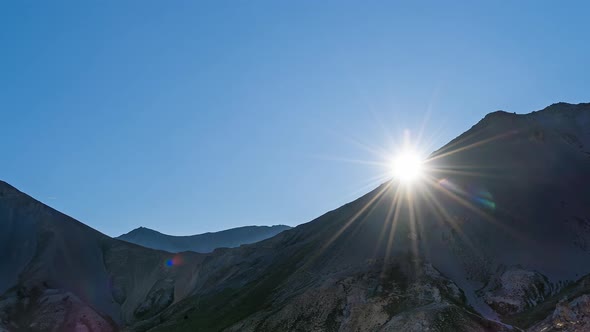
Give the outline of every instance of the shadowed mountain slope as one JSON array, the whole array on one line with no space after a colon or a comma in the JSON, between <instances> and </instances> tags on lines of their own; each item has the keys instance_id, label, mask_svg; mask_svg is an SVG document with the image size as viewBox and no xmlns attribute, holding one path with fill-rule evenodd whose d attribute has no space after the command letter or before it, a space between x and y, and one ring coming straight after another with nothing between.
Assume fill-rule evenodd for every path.
<instances>
[{"instance_id":1,"label":"shadowed mountain slope","mask_svg":"<svg viewBox=\"0 0 590 332\"><path fill-rule=\"evenodd\" d=\"M184 285L192 275L191 267L197 267L204 257L195 253L185 253L182 258L187 264L180 268L168 268L166 261L175 258L172 254L145 248L110 238L63 214L54 210L22 193L4 182L0 182L0 247L3 257L0 263L0 325L11 331L42 331L56 328L61 331L84 329L104 331L117 330L119 325L129 323L159 311L185 296L189 290L182 287L180 279Z\"/></svg>"}]
</instances>

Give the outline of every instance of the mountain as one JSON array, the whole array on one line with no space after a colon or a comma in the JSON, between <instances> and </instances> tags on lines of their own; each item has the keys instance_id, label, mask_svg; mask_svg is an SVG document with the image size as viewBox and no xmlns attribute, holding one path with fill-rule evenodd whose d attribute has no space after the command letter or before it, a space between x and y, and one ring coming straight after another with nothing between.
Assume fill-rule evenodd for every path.
<instances>
[{"instance_id":1,"label":"mountain","mask_svg":"<svg viewBox=\"0 0 590 332\"><path fill-rule=\"evenodd\" d=\"M118 239L146 247L171 252L176 252L191 251L203 253L208 253L217 248L229 248L238 247L243 244L248 244L260 241L271 237L283 231L292 228L285 225L276 225L272 226L248 226L230 229L218 232L213 232L189 236L174 236L168 235L143 227L136 228L130 232L116 238Z\"/></svg>"},{"instance_id":2,"label":"mountain","mask_svg":"<svg viewBox=\"0 0 590 332\"><path fill-rule=\"evenodd\" d=\"M197 253L185 253L181 258L187 264L169 269L166 262L180 259L169 253L149 249L110 238L67 216L37 201L4 182L0 182L0 250L3 258L0 262L0 331L117 331L119 327L158 312L190 292L181 285L193 275L192 268L205 258Z\"/></svg>"},{"instance_id":3,"label":"mountain","mask_svg":"<svg viewBox=\"0 0 590 332\"><path fill-rule=\"evenodd\" d=\"M3 184L0 188L0 250L9 254L0 267L0 330L19 331L72 330L81 325L89 330L166 331L439 331L588 331L590 327L590 113L590 104L556 104L524 116L500 111L489 114L472 128L432 154L425 165L429 177L411 187L392 180L356 200L311 221L260 242L199 254L191 252L172 254L111 239Z\"/></svg>"},{"instance_id":4,"label":"mountain","mask_svg":"<svg viewBox=\"0 0 590 332\"><path fill-rule=\"evenodd\" d=\"M471 129L431 155L427 164L430 176L421 186L407 188L393 180L385 183L366 195L313 221L253 245L217 253L211 257L208 266L227 266L197 283L211 287L200 287L192 296L169 308L159 315L157 324L149 321L142 323L155 331L216 330L241 331L309 330L374 331L502 331L512 322L519 328L531 328L545 319L563 330L585 330L589 314L582 309L567 320L553 320L551 311L558 310L553 300L562 296L570 307L583 308L581 296L590 291L585 285L576 293L567 293L572 284L590 273L590 113L590 104L573 105L560 103L530 114L518 115L500 111L489 114Z\"/></svg>"}]
</instances>

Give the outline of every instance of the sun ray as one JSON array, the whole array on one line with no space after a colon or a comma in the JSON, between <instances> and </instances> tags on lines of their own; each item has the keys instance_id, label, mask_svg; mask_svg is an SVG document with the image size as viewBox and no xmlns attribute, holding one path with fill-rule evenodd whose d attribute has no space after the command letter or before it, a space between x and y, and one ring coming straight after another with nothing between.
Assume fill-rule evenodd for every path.
<instances>
[{"instance_id":1,"label":"sun ray","mask_svg":"<svg viewBox=\"0 0 590 332\"><path fill-rule=\"evenodd\" d=\"M440 153L439 154L440 150L434 153L433 156L427 159L426 162L431 162L435 160L439 159L464 151L472 149L489 143L496 140L507 137L516 133L512 131L510 132L504 133L479 141L445 152ZM448 149L449 145L443 149Z\"/></svg>"},{"instance_id":2,"label":"sun ray","mask_svg":"<svg viewBox=\"0 0 590 332\"><path fill-rule=\"evenodd\" d=\"M351 196L356 197L360 194L372 189L386 182L391 178L390 174L384 173L383 173L368 179L361 184L360 184L359 188L350 193Z\"/></svg>"},{"instance_id":3,"label":"sun ray","mask_svg":"<svg viewBox=\"0 0 590 332\"><path fill-rule=\"evenodd\" d=\"M372 160L319 156L320 159L365 165L382 168L388 170L365 180L358 192L363 191L370 187L381 184L380 188L337 228L333 230L328 241L320 245L314 256L309 259L308 264L324 252L346 233L345 237L364 230L364 225L370 220L379 232L373 255L374 259L384 258L384 265L395 252L396 241L402 240L408 244L407 251L413 258L422 256L421 250L427 251L428 244L423 242L430 235L425 233L428 218L434 218L445 229L450 229L457 235L459 240L470 248L475 248L473 240L451 212L458 207L465 211L495 225L517 239L523 239L516 232L496 218L492 213L495 209L494 200L489 204L489 198L476 196L472 189L463 189L455 179L468 179L473 186L473 180L505 178L503 168L495 165L461 164L452 157L467 151L481 147L517 133L513 130L484 139L481 132L474 134L465 134L455 139L445 146L428 155L421 153L430 150L437 140L426 140L426 124L430 119L430 107L424 116L416 136L411 137L412 132L406 129L398 131L402 133L396 142L389 131L383 126L378 127L385 133L388 147L372 146L354 137L343 135L343 139L379 158ZM409 232L407 241L399 232L401 227ZM372 112L373 116L378 124L382 124L378 113ZM377 215L385 219L381 220L373 220ZM379 206L381 210L377 213L372 212ZM428 131L430 139L433 131ZM439 136L443 132L439 127ZM439 181L446 181L444 185Z\"/></svg>"},{"instance_id":4,"label":"sun ray","mask_svg":"<svg viewBox=\"0 0 590 332\"><path fill-rule=\"evenodd\" d=\"M445 169L441 168L437 168L435 171L441 175L456 175L469 177L473 177L493 179L500 179L504 178L504 176L495 174L491 174L490 172L483 172L463 170Z\"/></svg>"},{"instance_id":5,"label":"sun ray","mask_svg":"<svg viewBox=\"0 0 590 332\"><path fill-rule=\"evenodd\" d=\"M383 223L382 229L379 236L375 250L374 257L376 257L380 248L381 244L382 241L388 226L390 225L389 223L390 219L393 222L392 216L396 207L398 197L399 193L399 186L397 186L394 193L393 198L390 202L386 216L386 217ZM389 249L389 240L388 242L388 246L386 250L388 251Z\"/></svg>"},{"instance_id":6,"label":"sun ray","mask_svg":"<svg viewBox=\"0 0 590 332\"><path fill-rule=\"evenodd\" d=\"M369 208L374 205L374 203L390 188L390 183L387 183L366 203L335 233L332 237L321 246L318 250L303 266L308 266L314 262L327 248L331 246L334 241L339 238L344 231L349 227Z\"/></svg>"},{"instance_id":7,"label":"sun ray","mask_svg":"<svg viewBox=\"0 0 590 332\"><path fill-rule=\"evenodd\" d=\"M398 220L399 222L400 202L399 196L401 193L398 185L393 201L394 209L394 213L390 228L387 245L384 258L384 267L386 263L387 264L392 254L394 239L397 228ZM385 271L385 269L382 269L382 275Z\"/></svg>"},{"instance_id":8,"label":"sun ray","mask_svg":"<svg viewBox=\"0 0 590 332\"><path fill-rule=\"evenodd\" d=\"M377 161L367 160L348 158L335 157L325 156L321 156L317 155L319 156L314 156L316 159L330 161L334 161L350 163L365 165L375 166L382 167L387 167L388 165L389 164L384 161Z\"/></svg>"},{"instance_id":9,"label":"sun ray","mask_svg":"<svg viewBox=\"0 0 590 332\"><path fill-rule=\"evenodd\" d=\"M446 224L453 228L462 240L467 244L469 248L474 249L475 247L472 241L465 235L463 231L453 220L453 219L448 212L435 196L428 190L425 190L424 193L426 199L425 200L427 203L434 207L435 214L439 214L442 218L443 225Z\"/></svg>"},{"instance_id":10,"label":"sun ray","mask_svg":"<svg viewBox=\"0 0 590 332\"><path fill-rule=\"evenodd\" d=\"M381 157L388 154L387 150L381 147L376 146L372 146L352 137L344 137L342 138L361 148L366 151L378 157Z\"/></svg>"},{"instance_id":11,"label":"sun ray","mask_svg":"<svg viewBox=\"0 0 590 332\"><path fill-rule=\"evenodd\" d=\"M411 265L417 270L418 258L420 257L419 252L418 243L420 239L420 233L418 232L418 228L416 216L415 202L414 202L411 190L406 190L406 206L408 213L408 221L410 229L410 233L409 235L411 244L411 248L412 262L415 263Z\"/></svg>"},{"instance_id":12,"label":"sun ray","mask_svg":"<svg viewBox=\"0 0 590 332\"><path fill-rule=\"evenodd\" d=\"M445 188L443 186L437 185L437 182L430 182L433 187L446 195L453 200L471 211L475 213L479 216L484 220L491 223L500 228L507 233L517 239L522 241L524 238L509 227L503 223L498 221L489 214L479 208L460 196Z\"/></svg>"}]
</instances>

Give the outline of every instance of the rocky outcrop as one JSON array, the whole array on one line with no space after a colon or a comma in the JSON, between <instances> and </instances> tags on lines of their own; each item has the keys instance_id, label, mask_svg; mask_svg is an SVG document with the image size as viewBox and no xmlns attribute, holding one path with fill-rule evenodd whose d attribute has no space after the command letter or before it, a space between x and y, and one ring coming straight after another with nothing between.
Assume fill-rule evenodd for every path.
<instances>
[{"instance_id":1,"label":"rocky outcrop","mask_svg":"<svg viewBox=\"0 0 590 332\"><path fill-rule=\"evenodd\" d=\"M144 319L152 315L159 313L173 303L174 299L174 280L170 279L165 279L157 282L146 296L145 300L141 303L134 312L134 315L139 319Z\"/></svg>"},{"instance_id":2,"label":"rocky outcrop","mask_svg":"<svg viewBox=\"0 0 590 332\"><path fill-rule=\"evenodd\" d=\"M285 305L275 304L282 309L275 311L266 311L257 314L245 321L230 327L228 331L295 331L299 330L314 331L473 331L486 331L493 327L497 332L504 329L503 325L481 318L469 307L462 291L451 281L440 274L432 265L422 262L408 262L403 260L397 263L377 262L366 271L341 279L331 278L293 298Z\"/></svg>"},{"instance_id":3,"label":"rocky outcrop","mask_svg":"<svg viewBox=\"0 0 590 332\"><path fill-rule=\"evenodd\" d=\"M100 313L80 300L75 294L56 289L27 289L21 288L10 293L12 296L5 296L0 302L0 320L8 331L84 331L109 332L119 331L119 327L111 318Z\"/></svg>"},{"instance_id":4,"label":"rocky outcrop","mask_svg":"<svg viewBox=\"0 0 590 332\"><path fill-rule=\"evenodd\" d=\"M583 332L590 331L590 295L582 295L570 301L566 300L563 300L558 303L553 313L548 317L528 330L532 332Z\"/></svg>"},{"instance_id":5,"label":"rocky outcrop","mask_svg":"<svg viewBox=\"0 0 590 332\"><path fill-rule=\"evenodd\" d=\"M0 326L7 326L12 331L37 329L48 330L52 326L62 326L66 331L77 324L86 324L90 330L100 331L109 326L117 327L160 312L189 293L192 271L198 267L203 258L200 254L189 252L175 255L142 247L110 238L79 222L35 200L5 183L0 182L0 241L0 250L11 253L6 261L13 262L12 267L0 262L0 304ZM173 260L178 263L169 267L165 262ZM105 328L97 329L98 324Z\"/></svg>"},{"instance_id":6,"label":"rocky outcrop","mask_svg":"<svg viewBox=\"0 0 590 332\"><path fill-rule=\"evenodd\" d=\"M513 268L503 272L498 276L493 277L483 296L485 302L496 311L499 315L509 315L521 312L527 308L535 306L543 301L547 296L551 294L552 288L546 277L537 272L517 268Z\"/></svg>"}]
</instances>

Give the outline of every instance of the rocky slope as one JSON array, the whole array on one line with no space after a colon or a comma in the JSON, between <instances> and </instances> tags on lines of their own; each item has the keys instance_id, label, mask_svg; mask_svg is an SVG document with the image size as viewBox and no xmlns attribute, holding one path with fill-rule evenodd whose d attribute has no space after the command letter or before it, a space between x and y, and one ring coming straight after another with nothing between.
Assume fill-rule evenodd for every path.
<instances>
[{"instance_id":1,"label":"rocky slope","mask_svg":"<svg viewBox=\"0 0 590 332\"><path fill-rule=\"evenodd\" d=\"M260 241L274 236L283 231L292 228L285 225L276 225L272 226L248 226L235 228L221 231L188 236L174 236L168 235L143 227L138 228L116 238L124 241L137 244L145 247L172 252L192 251L202 253L208 253L217 248L231 248Z\"/></svg>"},{"instance_id":2,"label":"rocky slope","mask_svg":"<svg viewBox=\"0 0 590 332\"><path fill-rule=\"evenodd\" d=\"M194 329L215 330L343 330L429 329L442 331L459 330L500 330L508 328L494 321L508 321L541 305L563 290L565 286L590 272L589 230L590 199L590 105L555 104L541 111L525 115L496 112L489 115L471 129L432 155L428 163L432 180L410 190L404 189L394 182L386 183L370 193L313 221L260 243L214 254L205 268L219 268L218 272L199 280L194 295L160 313L157 323L149 320L131 329L162 331ZM462 291L465 301L459 301L447 291L419 277L419 271L425 263ZM392 266L409 266L396 277L413 286L382 294L374 290L396 289L387 277L387 269ZM532 326L530 321L520 321L514 328ZM408 301L396 307L396 295ZM441 319L451 325L439 325Z\"/></svg>"},{"instance_id":3,"label":"rocky slope","mask_svg":"<svg viewBox=\"0 0 590 332\"><path fill-rule=\"evenodd\" d=\"M11 251L17 243L31 243L10 258L18 272L2 267L3 284L7 290L0 303L1 325L25 329L38 324L31 313L53 310L76 313L67 306L37 299L73 295L94 311L94 329L123 328L132 331L277 331L503 331L513 329L582 331L587 327L588 307L587 303L590 248L590 104L573 105L560 103L527 115L493 112L465 133L435 153L428 159L429 179L409 189L391 180L360 198L314 220L260 242L231 249L220 249L208 254L183 253L177 257L108 238L52 210L24 199L20 204L0 196L2 222L18 241L1 249ZM34 225L35 236L15 225ZM169 259L177 262L166 267ZM47 218L48 210L56 216ZM67 318L60 321L72 325Z\"/></svg>"},{"instance_id":4,"label":"rocky slope","mask_svg":"<svg viewBox=\"0 0 590 332\"><path fill-rule=\"evenodd\" d=\"M83 327L95 331L117 330L120 325L130 323L158 312L187 295L189 290L182 287L193 276L192 269L197 267L205 257L195 253L187 253L177 256L161 251L152 250L110 238L52 209L22 193L4 182L0 183L0 249L6 259L0 260L0 326L12 331L72 330ZM169 260L183 261L185 264L171 268L166 265Z\"/></svg>"}]
</instances>

